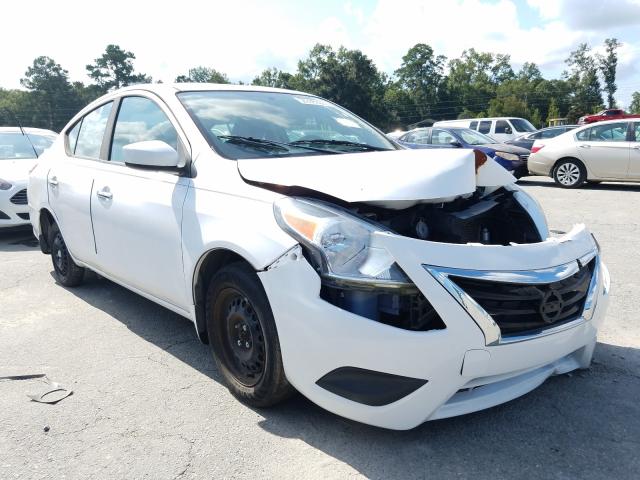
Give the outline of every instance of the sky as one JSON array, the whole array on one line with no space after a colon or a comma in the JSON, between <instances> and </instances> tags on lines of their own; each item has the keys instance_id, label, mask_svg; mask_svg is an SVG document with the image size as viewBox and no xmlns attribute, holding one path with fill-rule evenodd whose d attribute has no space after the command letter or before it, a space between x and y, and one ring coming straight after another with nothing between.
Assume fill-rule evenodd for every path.
<instances>
[{"instance_id":1,"label":"sky","mask_svg":"<svg viewBox=\"0 0 640 480\"><path fill-rule=\"evenodd\" d=\"M314 44L321 43L361 50L373 60L380 70L390 74L400 66L402 56L416 43L428 43L439 53L453 59L469 48L510 55L515 70L525 61L536 62L547 78L558 77L565 68L564 60L579 43L586 42L600 52L604 38L617 37L623 44L619 51L617 102L623 107L629 104L632 92L640 89L640 0L323 0L310 2L290 0L224 0L147 1L143 0L49 0L5 1L2 6L0 34L0 88L18 88L20 79L35 57L42 55L51 57L69 71L70 80L88 82L85 66L103 53L107 44L114 43L134 53L136 69L166 83L197 65L212 67L227 74L232 81L250 81L265 68L274 67L295 72L298 60L305 57Z\"/></svg>"}]
</instances>

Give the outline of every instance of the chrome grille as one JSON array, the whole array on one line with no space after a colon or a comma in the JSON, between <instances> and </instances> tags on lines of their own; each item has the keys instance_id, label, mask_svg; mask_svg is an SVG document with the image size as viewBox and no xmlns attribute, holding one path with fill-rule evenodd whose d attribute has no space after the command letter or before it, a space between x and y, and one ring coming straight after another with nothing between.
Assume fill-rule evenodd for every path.
<instances>
[{"instance_id":1,"label":"chrome grille","mask_svg":"<svg viewBox=\"0 0 640 480\"><path fill-rule=\"evenodd\" d=\"M587 265L580 267L576 273L559 281L543 284L511 283L451 276L451 280L455 283L480 305L493 319L500 328L503 337L516 334L530 333L576 319L582 313L595 266L595 260L591 260Z\"/></svg>"}]
</instances>

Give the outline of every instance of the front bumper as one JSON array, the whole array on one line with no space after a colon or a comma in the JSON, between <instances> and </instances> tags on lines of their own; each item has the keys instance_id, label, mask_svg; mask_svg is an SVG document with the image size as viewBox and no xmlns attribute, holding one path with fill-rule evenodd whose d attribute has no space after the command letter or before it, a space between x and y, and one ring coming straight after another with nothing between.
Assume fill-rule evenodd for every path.
<instances>
[{"instance_id":1,"label":"front bumper","mask_svg":"<svg viewBox=\"0 0 640 480\"><path fill-rule=\"evenodd\" d=\"M0 228L27 225L30 223L29 216L29 208L26 202L26 196L25 194L27 186L26 182L18 182L13 184L9 190L0 190Z\"/></svg>"},{"instance_id":2,"label":"front bumper","mask_svg":"<svg viewBox=\"0 0 640 480\"><path fill-rule=\"evenodd\" d=\"M407 429L415 427L427 420L473 412L511 400L535 388L549 376L588 366L595 346L597 329L603 320L607 305L608 273L602 263L597 280L597 301L591 320L576 321L571 327L551 334L511 343L489 345L482 330L462 305L422 265L446 265L452 268L499 271L536 270L564 264L585 256L596 248L593 239L584 228L576 228L564 237L535 244L511 246L457 245L432 243L389 234L379 234L375 240L393 255L397 262L436 309L446 324L446 329L421 332L404 330L373 321L338 308L320 298L321 279L301 255L290 255L259 274L271 304L277 326L286 376L296 389L323 408L353 420L391 429ZM427 381L422 387L387 405L374 406L346 399L319 386L316 382L330 372L345 366Z\"/></svg>"}]
</instances>

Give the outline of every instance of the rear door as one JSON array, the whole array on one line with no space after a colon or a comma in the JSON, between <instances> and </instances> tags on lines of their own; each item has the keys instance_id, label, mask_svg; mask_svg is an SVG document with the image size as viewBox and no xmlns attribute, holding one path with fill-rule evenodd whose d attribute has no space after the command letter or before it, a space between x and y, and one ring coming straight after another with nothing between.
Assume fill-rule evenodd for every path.
<instances>
[{"instance_id":1,"label":"rear door","mask_svg":"<svg viewBox=\"0 0 640 480\"><path fill-rule=\"evenodd\" d=\"M626 179L629 171L630 153L632 142L628 141L628 130L629 122L617 122L608 124L595 124L594 126L581 131L576 134L578 155L588 168L599 177L606 178Z\"/></svg>"},{"instance_id":2,"label":"rear door","mask_svg":"<svg viewBox=\"0 0 640 480\"><path fill-rule=\"evenodd\" d=\"M150 94L143 93L124 97L119 102L113 128L113 135L109 146L108 161L101 165L101 171L96 173L94 191L91 197L91 207L99 267L104 273L128 285L186 311L190 307L183 274L181 236L182 208L190 182L189 178L181 176L180 172L149 168L142 168L124 165L123 146L133 143L151 140L160 140L185 153L188 144L183 133L178 133L177 123L170 111L160 100Z\"/></svg>"},{"instance_id":3,"label":"rear door","mask_svg":"<svg viewBox=\"0 0 640 480\"><path fill-rule=\"evenodd\" d=\"M105 155L103 148L106 127L112 111L113 102L111 101L96 108L81 119L65 133L65 157L52 160L47 179L49 202L68 248L74 258L90 265L94 263L96 255L90 209L90 201L93 184L94 169Z\"/></svg>"}]
</instances>

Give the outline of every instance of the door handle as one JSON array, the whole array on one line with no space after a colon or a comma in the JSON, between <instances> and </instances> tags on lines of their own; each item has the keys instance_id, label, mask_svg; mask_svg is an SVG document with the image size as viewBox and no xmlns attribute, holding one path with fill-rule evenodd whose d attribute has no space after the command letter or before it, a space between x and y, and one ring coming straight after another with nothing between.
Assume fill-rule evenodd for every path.
<instances>
[{"instance_id":1,"label":"door handle","mask_svg":"<svg viewBox=\"0 0 640 480\"><path fill-rule=\"evenodd\" d=\"M48 178L48 183L53 187L59 186L58 185L58 181L56 176L55 176Z\"/></svg>"},{"instance_id":2,"label":"door handle","mask_svg":"<svg viewBox=\"0 0 640 480\"><path fill-rule=\"evenodd\" d=\"M97 191L97 196L104 199L112 199L113 195L112 194L107 188Z\"/></svg>"},{"instance_id":3,"label":"door handle","mask_svg":"<svg viewBox=\"0 0 640 480\"><path fill-rule=\"evenodd\" d=\"M640 150L640 145L636 146L632 147L637 150Z\"/></svg>"},{"instance_id":4,"label":"door handle","mask_svg":"<svg viewBox=\"0 0 640 480\"><path fill-rule=\"evenodd\" d=\"M580 144L579 146L582 148L588 149L592 147L591 146L587 144Z\"/></svg>"}]
</instances>

